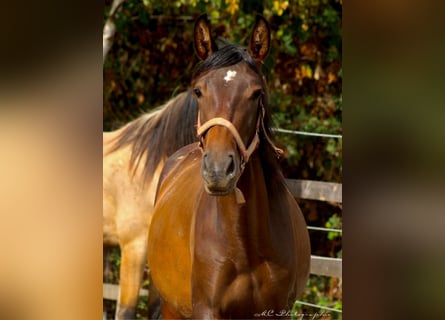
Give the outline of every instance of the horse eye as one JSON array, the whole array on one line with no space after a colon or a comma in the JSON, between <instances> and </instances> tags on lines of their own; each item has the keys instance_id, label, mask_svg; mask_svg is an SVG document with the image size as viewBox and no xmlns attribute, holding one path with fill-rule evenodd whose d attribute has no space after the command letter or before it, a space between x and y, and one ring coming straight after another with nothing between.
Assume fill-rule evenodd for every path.
<instances>
[{"instance_id":1,"label":"horse eye","mask_svg":"<svg viewBox=\"0 0 445 320\"><path fill-rule=\"evenodd\" d=\"M251 99L254 100L258 98L262 95L263 91L261 89L259 90L254 91L252 95L251 94Z\"/></svg>"},{"instance_id":2,"label":"horse eye","mask_svg":"<svg viewBox=\"0 0 445 320\"><path fill-rule=\"evenodd\" d=\"M200 98L202 95L202 93L200 89L199 88L195 88L193 89L195 96L196 94L197 98Z\"/></svg>"}]
</instances>

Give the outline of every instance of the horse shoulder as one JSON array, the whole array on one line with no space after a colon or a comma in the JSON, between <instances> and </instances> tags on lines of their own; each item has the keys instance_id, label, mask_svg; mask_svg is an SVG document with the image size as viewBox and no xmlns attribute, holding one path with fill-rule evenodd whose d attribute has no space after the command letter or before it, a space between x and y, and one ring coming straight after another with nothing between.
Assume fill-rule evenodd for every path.
<instances>
[{"instance_id":1,"label":"horse shoulder","mask_svg":"<svg viewBox=\"0 0 445 320\"><path fill-rule=\"evenodd\" d=\"M163 170L158 186L153 217L150 228L148 246L148 261L153 279L161 295L167 303L184 315L190 316L192 308L191 297L191 285L190 280L192 265L191 248L191 227L193 219L193 209L195 202L194 194L200 190L201 178L199 174L201 151L196 143L180 149L168 159Z\"/></svg>"},{"instance_id":2,"label":"horse shoulder","mask_svg":"<svg viewBox=\"0 0 445 320\"><path fill-rule=\"evenodd\" d=\"M167 159L162 170L159 178L157 191L156 194L159 192L159 187L162 185L166 178L168 176L183 163L186 157L190 157L201 156L201 152L198 147L198 143L192 143L178 150L172 155Z\"/></svg>"},{"instance_id":3,"label":"horse shoulder","mask_svg":"<svg viewBox=\"0 0 445 320\"><path fill-rule=\"evenodd\" d=\"M286 198L281 200L282 205L284 205L284 209L289 213L293 229L293 235L296 253L295 255L296 259L296 277L295 290L294 294L296 299L302 292L306 285L310 270L310 256L311 252L309 235L307 230L307 226L302 212L295 199L285 185L283 180L283 184L285 191L282 195Z\"/></svg>"},{"instance_id":4,"label":"horse shoulder","mask_svg":"<svg viewBox=\"0 0 445 320\"><path fill-rule=\"evenodd\" d=\"M274 186L269 189L269 205L271 213L270 227L272 231L272 238L280 254L278 259L285 259L280 262L285 265L292 279L292 285L293 289L288 297L292 300L302 293L306 284L309 275L310 259L310 242L306 224L302 213L295 199L287 188L284 179L279 178L274 181Z\"/></svg>"}]
</instances>

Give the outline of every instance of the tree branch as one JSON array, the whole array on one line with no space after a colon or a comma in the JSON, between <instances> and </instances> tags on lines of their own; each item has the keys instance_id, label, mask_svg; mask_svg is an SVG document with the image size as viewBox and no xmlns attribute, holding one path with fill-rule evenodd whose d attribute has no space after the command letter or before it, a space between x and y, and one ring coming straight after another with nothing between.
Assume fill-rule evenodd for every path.
<instances>
[{"instance_id":1,"label":"tree branch","mask_svg":"<svg viewBox=\"0 0 445 320\"><path fill-rule=\"evenodd\" d=\"M122 5L125 0L113 0L112 6L111 6L109 18L107 20L104 26L103 35L103 63L105 60L105 58L109 51L113 43L114 36L116 31L116 27L114 23L114 18L118 8Z\"/></svg>"}]
</instances>

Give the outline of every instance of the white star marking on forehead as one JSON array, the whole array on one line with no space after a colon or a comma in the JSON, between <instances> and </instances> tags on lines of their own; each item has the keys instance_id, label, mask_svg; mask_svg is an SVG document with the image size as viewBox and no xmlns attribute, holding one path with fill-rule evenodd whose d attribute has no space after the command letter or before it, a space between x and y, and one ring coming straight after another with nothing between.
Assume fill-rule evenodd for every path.
<instances>
[{"instance_id":1,"label":"white star marking on forehead","mask_svg":"<svg viewBox=\"0 0 445 320\"><path fill-rule=\"evenodd\" d=\"M235 71L228 70L226 76L224 78L225 81L228 82L232 80L233 80L233 79L236 75L237 72Z\"/></svg>"}]
</instances>

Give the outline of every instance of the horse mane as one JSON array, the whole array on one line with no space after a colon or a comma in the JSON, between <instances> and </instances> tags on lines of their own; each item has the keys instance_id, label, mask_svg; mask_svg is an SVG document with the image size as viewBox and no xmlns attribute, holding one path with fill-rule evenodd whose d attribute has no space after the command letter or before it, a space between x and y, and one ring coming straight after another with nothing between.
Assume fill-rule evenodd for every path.
<instances>
[{"instance_id":1,"label":"horse mane","mask_svg":"<svg viewBox=\"0 0 445 320\"><path fill-rule=\"evenodd\" d=\"M206 60L202 61L196 66L193 74L193 78L212 70L230 66L243 62L247 64L249 68L255 72L261 80L264 90L261 96L261 102L266 112L263 118L264 126L264 130L260 130L260 142L258 150L261 160L265 178L268 182L267 186L269 193L281 192L281 188L284 184L284 177L281 171L277 158L277 154L274 146L269 143L267 137L273 141L273 133L271 129L272 120L268 104L269 95L266 80L261 70L261 64L254 60L248 52L247 48L233 44L222 38L218 38L218 50L211 55Z\"/></svg>"},{"instance_id":2,"label":"horse mane","mask_svg":"<svg viewBox=\"0 0 445 320\"><path fill-rule=\"evenodd\" d=\"M114 140L108 154L130 145L131 146L130 167L133 176L137 169L142 163L143 169L143 183L145 184L154 173L160 161L170 156L176 151L184 146L197 141L195 124L196 125L198 110L197 104L190 90L181 93L160 107L149 113L144 114L126 125Z\"/></svg>"}]
</instances>

